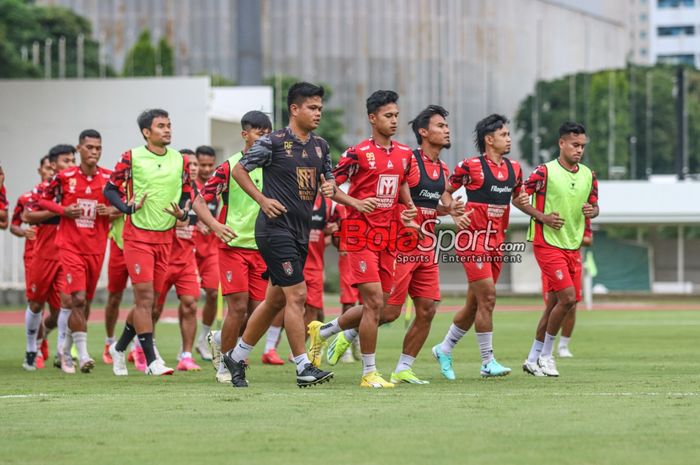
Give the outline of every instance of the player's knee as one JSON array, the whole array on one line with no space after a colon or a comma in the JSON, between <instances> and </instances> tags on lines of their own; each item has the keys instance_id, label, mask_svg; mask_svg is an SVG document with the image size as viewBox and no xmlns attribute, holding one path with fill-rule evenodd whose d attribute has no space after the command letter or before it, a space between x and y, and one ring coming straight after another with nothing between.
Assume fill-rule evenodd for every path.
<instances>
[{"instance_id":1,"label":"player's knee","mask_svg":"<svg viewBox=\"0 0 700 465\"><path fill-rule=\"evenodd\" d=\"M113 306L117 306L121 303L123 292L117 292L113 293L108 294L108 305Z\"/></svg>"},{"instance_id":2,"label":"player's knee","mask_svg":"<svg viewBox=\"0 0 700 465\"><path fill-rule=\"evenodd\" d=\"M303 309L305 305L307 298L307 292L305 287L296 288L292 289L285 293L286 300L288 304L294 305Z\"/></svg>"},{"instance_id":3,"label":"player's knee","mask_svg":"<svg viewBox=\"0 0 700 465\"><path fill-rule=\"evenodd\" d=\"M372 311L378 315L382 309L384 305L383 296L380 294L376 295L372 295L368 296L368 298L364 300L364 305L365 309Z\"/></svg>"},{"instance_id":4,"label":"player's knee","mask_svg":"<svg viewBox=\"0 0 700 465\"><path fill-rule=\"evenodd\" d=\"M436 314L437 306L433 304L426 305L416 306L416 318L426 322L431 322Z\"/></svg>"},{"instance_id":5,"label":"player's knee","mask_svg":"<svg viewBox=\"0 0 700 465\"><path fill-rule=\"evenodd\" d=\"M401 311L401 307L393 305L388 305L382 311L381 320L381 324L393 322L400 316Z\"/></svg>"},{"instance_id":6,"label":"player's knee","mask_svg":"<svg viewBox=\"0 0 700 465\"><path fill-rule=\"evenodd\" d=\"M479 310L493 311L496 301L496 297L495 293L489 293L479 297L478 302L478 306Z\"/></svg>"}]
</instances>

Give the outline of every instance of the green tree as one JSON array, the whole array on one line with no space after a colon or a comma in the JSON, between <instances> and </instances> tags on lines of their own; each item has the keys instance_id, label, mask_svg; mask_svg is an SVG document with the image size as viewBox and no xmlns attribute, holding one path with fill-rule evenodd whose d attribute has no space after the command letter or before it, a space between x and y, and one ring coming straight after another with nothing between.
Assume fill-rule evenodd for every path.
<instances>
[{"instance_id":1,"label":"green tree","mask_svg":"<svg viewBox=\"0 0 700 465\"><path fill-rule=\"evenodd\" d=\"M578 74L573 77L575 101L571 103L571 75L552 81L541 81L537 83L540 122L539 127L540 148L539 159L534 159L532 129L534 96L530 95L520 104L514 123L523 135L519 143L524 158L533 165L556 157L558 153L558 127L562 122L570 119L573 111L575 120L582 122L586 126L589 140L585 156L586 162L603 179L610 177L608 172L610 137L614 151L613 166L623 166L626 170L626 178L645 178L647 162L653 174L675 173L675 156L677 148L676 134L675 67L659 65L652 67L629 66L621 70L609 70L586 74ZM688 97L686 101L688 116L688 138L689 166L691 172L697 172L700 165L700 72L688 67L685 71L688 84ZM632 173L631 145L632 137L636 138L636 172ZM647 133L647 102L651 102L651 132ZM612 103L614 111L613 116L614 125L610 124L609 110ZM651 84L651 94L647 94L647 78Z\"/></svg>"},{"instance_id":2,"label":"green tree","mask_svg":"<svg viewBox=\"0 0 700 465\"><path fill-rule=\"evenodd\" d=\"M161 67L161 76L170 76L174 75L174 53L172 48L164 36L158 42L157 54L158 58L158 63Z\"/></svg>"},{"instance_id":3,"label":"green tree","mask_svg":"<svg viewBox=\"0 0 700 465\"><path fill-rule=\"evenodd\" d=\"M315 132L326 140L329 144L331 152L334 162L336 162L347 147L343 140L345 130L342 122L343 108L329 107L324 103L323 115L319 127ZM265 79L265 84L271 86L274 91L274 105L276 110L273 123L275 128L280 128L286 126L289 121L289 116L286 99L289 88L295 83L301 80L291 76L273 76ZM319 84L323 86L325 91L324 102L329 102L333 93L331 87L325 84Z\"/></svg>"},{"instance_id":4,"label":"green tree","mask_svg":"<svg viewBox=\"0 0 700 465\"><path fill-rule=\"evenodd\" d=\"M84 77L98 77L100 72L98 54L98 44L91 39L91 26L88 20L65 8L57 7L41 7L19 0L0 0L0 77L19 78L43 77L44 47L45 39L51 39L53 43L51 48L52 68L51 76L57 77L59 64L58 57L58 42L62 36L66 41L66 77L77 77L77 42L79 34L84 36ZM38 68L29 61L22 61L21 50L24 46L30 51L34 42L40 43L41 63ZM110 76L116 73L108 66L105 73Z\"/></svg>"},{"instance_id":5,"label":"green tree","mask_svg":"<svg viewBox=\"0 0 700 465\"><path fill-rule=\"evenodd\" d=\"M127 53L124 64L123 76L156 76L156 51L151 42L150 30L143 30L137 41Z\"/></svg>"}]
</instances>

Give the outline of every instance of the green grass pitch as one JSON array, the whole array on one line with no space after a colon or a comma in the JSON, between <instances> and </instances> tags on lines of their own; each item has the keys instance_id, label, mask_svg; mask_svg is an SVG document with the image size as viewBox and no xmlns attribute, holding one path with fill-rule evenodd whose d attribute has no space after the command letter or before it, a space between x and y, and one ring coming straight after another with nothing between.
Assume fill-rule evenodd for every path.
<instances>
[{"instance_id":1,"label":"green grass pitch","mask_svg":"<svg viewBox=\"0 0 700 465\"><path fill-rule=\"evenodd\" d=\"M432 382L425 386L402 385L393 390L373 391L359 388L360 364L337 365L332 383L303 390L295 386L292 366L276 367L261 366L259 346L251 358L248 389L238 390L214 382L211 365L202 362L203 371L160 378L147 377L132 368L128 378L115 378L99 358L104 335L101 323L90 326L90 350L98 365L92 374L64 375L52 367L26 374L20 366L24 345L23 329L18 326L0 327L0 464L223 464L560 464L700 464L700 312L687 311L607 312L579 312L578 325L570 347L576 357L558 361L560 379L525 376L520 366L530 347L538 312L496 312L494 348L498 361L514 369L510 376L497 379L480 379L477 346L471 331L454 351L457 381L442 380L429 348L443 337L452 316L439 313L428 341L415 366L416 373ZM396 365L404 330L400 320L379 332L378 368L388 377ZM158 328L158 346L172 367L179 342L176 325L162 323ZM284 340L280 352L285 357L289 351Z\"/></svg>"}]
</instances>

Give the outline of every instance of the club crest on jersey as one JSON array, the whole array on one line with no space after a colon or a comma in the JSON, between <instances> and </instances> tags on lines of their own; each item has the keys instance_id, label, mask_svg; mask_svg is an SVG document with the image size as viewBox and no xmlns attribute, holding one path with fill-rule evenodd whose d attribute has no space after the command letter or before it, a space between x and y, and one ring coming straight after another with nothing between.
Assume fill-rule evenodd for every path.
<instances>
[{"instance_id":1,"label":"club crest on jersey","mask_svg":"<svg viewBox=\"0 0 700 465\"><path fill-rule=\"evenodd\" d=\"M557 270L555 271L555 275L557 279L558 280L563 280L563 272L561 270Z\"/></svg>"},{"instance_id":2,"label":"club crest on jersey","mask_svg":"<svg viewBox=\"0 0 700 465\"><path fill-rule=\"evenodd\" d=\"M282 266L283 270L286 275L291 277L293 274L293 268L290 262L288 261L284 262L283 261Z\"/></svg>"},{"instance_id":3,"label":"club crest on jersey","mask_svg":"<svg viewBox=\"0 0 700 465\"><path fill-rule=\"evenodd\" d=\"M293 141L284 141L283 147L288 157L292 157L292 153Z\"/></svg>"},{"instance_id":4,"label":"club crest on jersey","mask_svg":"<svg viewBox=\"0 0 700 465\"><path fill-rule=\"evenodd\" d=\"M367 268L366 262L364 261L360 261L359 264L359 268L362 273L365 273Z\"/></svg>"},{"instance_id":5,"label":"club crest on jersey","mask_svg":"<svg viewBox=\"0 0 700 465\"><path fill-rule=\"evenodd\" d=\"M317 146L315 149L316 154L319 159L322 158L322 152L321 148Z\"/></svg>"},{"instance_id":6,"label":"club crest on jersey","mask_svg":"<svg viewBox=\"0 0 700 465\"><path fill-rule=\"evenodd\" d=\"M140 276L141 268L140 264L135 264L134 269L136 274Z\"/></svg>"},{"instance_id":7,"label":"club crest on jersey","mask_svg":"<svg viewBox=\"0 0 700 465\"><path fill-rule=\"evenodd\" d=\"M232 272L230 271L226 271L226 279L229 284L232 280Z\"/></svg>"},{"instance_id":8,"label":"club crest on jersey","mask_svg":"<svg viewBox=\"0 0 700 465\"><path fill-rule=\"evenodd\" d=\"M369 165L369 169L376 169L376 162L375 157L373 153L368 153L366 154L366 158L367 160Z\"/></svg>"},{"instance_id":9,"label":"club crest on jersey","mask_svg":"<svg viewBox=\"0 0 700 465\"><path fill-rule=\"evenodd\" d=\"M77 179L73 178L70 178L69 181L69 192L71 193L75 193L75 189L77 184Z\"/></svg>"}]
</instances>

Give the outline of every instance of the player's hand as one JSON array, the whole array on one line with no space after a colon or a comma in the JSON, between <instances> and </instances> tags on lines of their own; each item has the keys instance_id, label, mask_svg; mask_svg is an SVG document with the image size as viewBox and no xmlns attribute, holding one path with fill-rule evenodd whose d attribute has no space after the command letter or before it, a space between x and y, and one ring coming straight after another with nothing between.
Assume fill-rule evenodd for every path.
<instances>
[{"instance_id":1,"label":"player's hand","mask_svg":"<svg viewBox=\"0 0 700 465\"><path fill-rule=\"evenodd\" d=\"M328 236L332 235L333 234L339 230L339 228L338 223L334 222L332 222L326 224L324 230L324 234Z\"/></svg>"},{"instance_id":2,"label":"player's hand","mask_svg":"<svg viewBox=\"0 0 700 465\"><path fill-rule=\"evenodd\" d=\"M229 226L219 223L217 223L213 228L214 233L222 242L227 243L236 238L237 236L233 230Z\"/></svg>"},{"instance_id":3,"label":"player's hand","mask_svg":"<svg viewBox=\"0 0 700 465\"><path fill-rule=\"evenodd\" d=\"M363 200L358 200L353 207L361 213L370 213L376 209L378 205L378 199L374 197L370 197Z\"/></svg>"},{"instance_id":4,"label":"player's hand","mask_svg":"<svg viewBox=\"0 0 700 465\"><path fill-rule=\"evenodd\" d=\"M69 218L75 219L81 216L82 212L82 209L77 203L66 206L64 209L63 216L65 216Z\"/></svg>"},{"instance_id":5,"label":"player's hand","mask_svg":"<svg viewBox=\"0 0 700 465\"><path fill-rule=\"evenodd\" d=\"M465 212L460 216L456 216L458 217L453 216L453 220L454 220L459 230L468 229L471 224L471 220L470 216L475 210L471 209Z\"/></svg>"},{"instance_id":6,"label":"player's hand","mask_svg":"<svg viewBox=\"0 0 700 465\"><path fill-rule=\"evenodd\" d=\"M142 208L145 202L147 197L147 193L144 193L144 194L140 201L136 204L135 204L133 200L128 203L127 202L127 206L130 208L131 213L130 214L134 213Z\"/></svg>"},{"instance_id":7,"label":"player's hand","mask_svg":"<svg viewBox=\"0 0 700 465\"><path fill-rule=\"evenodd\" d=\"M417 209L414 204L411 203L411 204L407 206L407 208L402 211L400 215L402 222L407 225L410 222L416 218L418 213Z\"/></svg>"},{"instance_id":8,"label":"player's hand","mask_svg":"<svg viewBox=\"0 0 700 465\"><path fill-rule=\"evenodd\" d=\"M554 229L558 230L562 228L565 224L565 220L559 216L558 212L553 212L549 214L544 215L541 222L546 225Z\"/></svg>"},{"instance_id":9,"label":"player's hand","mask_svg":"<svg viewBox=\"0 0 700 465\"><path fill-rule=\"evenodd\" d=\"M461 199L461 194L455 198L451 202L448 207L448 214L453 217L458 217L464 215L464 208L465 204Z\"/></svg>"},{"instance_id":10,"label":"player's hand","mask_svg":"<svg viewBox=\"0 0 700 465\"><path fill-rule=\"evenodd\" d=\"M518 196L513 199L513 204L517 207L521 208L525 206L530 204L530 196L526 193L525 189L521 189L519 194L518 195Z\"/></svg>"},{"instance_id":11,"label":"player's hand","mask_svg":"<svg viewBox=\"0 0 700 465\"><path fill-rule=\"evenodd\" d=\"M584 216L588 218L592 218L595 214L595 207L589 203L588 204L587 202L583 204L582 211Z\"/></svg>"},{"instance_id":12,"label":"player's hand","mask_svg":"<svg viewBox=\"0 0 700 465\"><path fill-rule=\"evenodd\" d=\"M103 204L102 205L101 203L97 205L97 214L101 216L108 216L112 217L115 212L122 214L114 207Z\"/></svg>"},{"instance_id":13,"label":"player's hand","mask_svg":"<svg viewBox=\"0 0 700 465\"><path fill-rule=\"evenodd\" d=\"M276 200L270 198L264 197L260 205L261 209L267 217L272 219L282 215L287 212L286 207Z\"/></svg>"},{"instance_id":14,"label":"player's hand","mask_svg":"<svg viewBox=\"0 0 700 465\"><path fill-rule=\"evenodd\" d=\"M205 224L201 221L196 222L196 226L198 230L201 234L206 236L207 235L211 233L211 229Z\"/></svg>"},{"instance_id":15,"label":"player's hand","mask_svg":"<svg viewBox=\"0 0 700 465\"><path fill-rule=\"evenodd\" d=\"M326 180L324 175L322 173L320 177L321 183L320 189L323 196L327 198L332 198L335 194L336 191L335 180L329 180L331 181Z\"/></svg>"},{"instance_id":16,"label":"player's hand","mask_svg":"<svg viewBox=\"0 0 700 465\"><path fill-rule=\"evenodd\" d=\"M167 209L166 207L163 211L173 216L181 221L186 221L186 217L189 211L190 201L188 200L185 205L183 210L180 208L178 203L174 202L171 202L171 209Z\"/></svg>"},{"instance_id":17,"label":"player's hand","mask_svg":"<svg viewBox=\"0 0 700 465\"><path fill-rule=\"evenodd\" d=\"M36 227L31 226L24 230L24 235L25 239L30 240L35 240L36 236Z\"/></svg>"}]
</instances>

